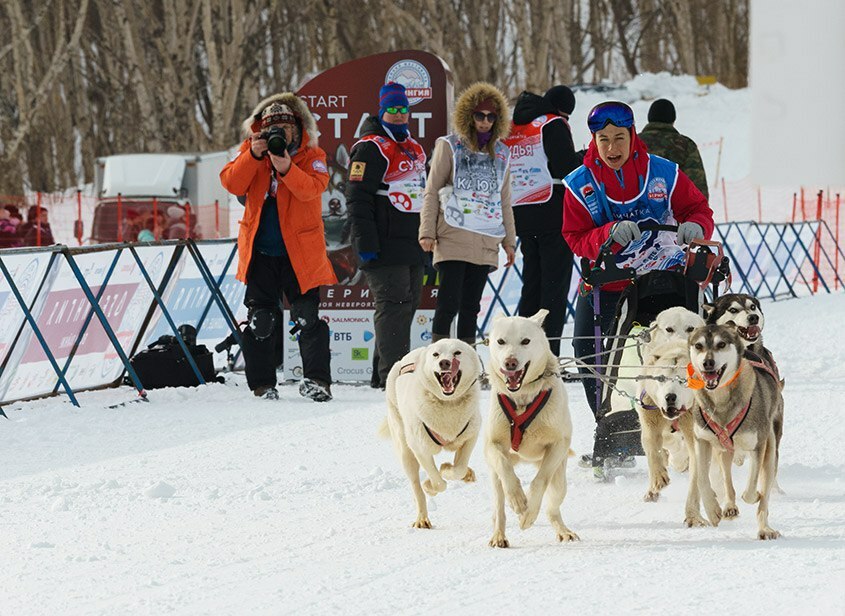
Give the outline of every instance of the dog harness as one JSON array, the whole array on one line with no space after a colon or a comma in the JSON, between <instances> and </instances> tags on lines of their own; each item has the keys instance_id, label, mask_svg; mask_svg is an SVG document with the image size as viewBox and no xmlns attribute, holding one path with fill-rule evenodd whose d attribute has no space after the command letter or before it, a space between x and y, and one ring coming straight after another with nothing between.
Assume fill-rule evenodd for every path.
<instances>
[{"instance_id":1,"label":"dog harness","mask_svg":"<svg viewBox=\"0 0 845 616\"><path fill-rule=\"evenodd\" d=\"M706 425L717 437L722 446L732 455L734 450L733 436L737 431L743 422L746 416L751 403L752 397L743 409L724 427L720 426L711 416L707 414L703 408L700 408L700 414Z\"/></svg>"},{"instance_id":2,"label":"dog harness","mask_svg":"<svg viewBox=\"0 0 845 616\"><path fill-rule=\"evenodd\" d=\"M500 407L508 420L510 425L511 441L511 448L514 452L518 452L525 431L533 420L539 413L548 401L551 394L551 389L543 390L529 403L521 414L517 412L518 408L514 401L505 394L501 393L497 396Z\"/></svg>"},{"instance_id":3,"label":"dog harness","mask_svg":"<svg viewBox=\"0 0 845 616\"><path fill-rule=\"evenodd\" d=\"M646 394L645 390L643 390L640 395L638 403L644 410L655 411L660 411L659 407L655 405L644 404L644 398ZM680 428L679 423L680 416L671 421L671 432L673 433L678 432ZM686 411L685 409L681 414Z\"/></svg>"},{"instance_id":4,"label":"dog harness","mask_svg":"<svg viewBox=\"0 0 845 616\"><path fill-rule=\"evenodd\" d=\"M774 378L776 382L780 381L779 371L776 363L770 352L765 348L766 355L758 355L749 350L744 351L744 355L750 365L756 369L765 372Z\"/></svg>"},{"instance_id":5,"label":"dog harness","mask_svg":"<svg viewBox=\"0 0 845 616\"><path fill-rule=\"evenodd\" d=\"M691 362L687 367L688 378L687 381L687 387L691 389L705 389L705 383L695 371L695 370ZM737 379L745 364L741 363L732 377L724 383L720 383L717 387L726 387L732 384Z\"/></svg>"},{"instance_id":6,"label":"dog harness","mask_svg":"<svg viewBox=\"0 0 845 616\"><path fill-rule=\"evenodd\" d=\"M431 439L438 445L442 447L450 444L456 441L465 431L469 427L469 420L462 430L450 441L445 440L442 436L432 430L423 422L423 426Z\"/></svg>"}]
</instances>

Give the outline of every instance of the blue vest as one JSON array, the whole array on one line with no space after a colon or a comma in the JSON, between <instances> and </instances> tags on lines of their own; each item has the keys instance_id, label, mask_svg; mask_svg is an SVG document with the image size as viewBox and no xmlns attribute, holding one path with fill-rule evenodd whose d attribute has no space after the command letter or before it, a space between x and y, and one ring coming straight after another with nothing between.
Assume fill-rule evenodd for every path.
<instances>
[{"instance_id":1,"label":"blue vest","mask_svg":"<svg viewBox=\"0 0 845 616\"><path fill-rule=\"evenodd\" d=\"M613 221L630 220L639 223L648 222L665 225L677 225L670 204L670 198L677 180L678 165L659 156L650 155L645 181L635 199L623 202L614 200L608 197L603 185L598 182L590 169L583 165L572 172L563 180L566 187L589 213L597 228ZM616 255L616 261L621 266L634 268L640 272L657 269L671 269L684 263L684 251L676 242L676 232L658 231L643 232L641 239L631 243Z\"/></svg>"}]
</instances>

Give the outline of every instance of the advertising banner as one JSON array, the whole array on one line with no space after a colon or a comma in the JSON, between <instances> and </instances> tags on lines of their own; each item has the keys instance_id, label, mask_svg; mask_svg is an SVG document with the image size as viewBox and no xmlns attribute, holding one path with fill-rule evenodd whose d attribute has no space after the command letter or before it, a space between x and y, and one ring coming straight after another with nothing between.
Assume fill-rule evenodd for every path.
<instances>
[{"instance_id":1,"label":"advertising banner","mask_svg":"<svg viewBox=\"0 0 845 616\"><path fill-rule=\"evenodd\" d=\"M60 367L73 355L66 375L69 383L76 390L98 386L116 380L123 371L124 366L96 315L92 316L83 336L79 338L91 309L83 290L65 258L61 256L56 265L58 271L49 289L42 290L43 303L36 319L38 327ZM153 297L134 258L128 250L123 250L99 302L100 306L124 351L128 354L142 330L142 326ZM37 339L30 335L11 380L3 398L15 399L52 393L58 381L54 370ZM73 257L96 298L116 254L115 251L79 253ZM138 255L154 283L159 284L174 247L170 246L137 248Z\"/></svg>"}]
</instances>

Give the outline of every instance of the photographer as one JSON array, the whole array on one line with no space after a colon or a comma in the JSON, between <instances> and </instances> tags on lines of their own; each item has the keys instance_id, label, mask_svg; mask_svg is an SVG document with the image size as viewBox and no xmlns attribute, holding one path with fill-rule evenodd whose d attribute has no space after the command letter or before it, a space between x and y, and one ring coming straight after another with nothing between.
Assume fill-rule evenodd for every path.
<instances>
[{"instance_id":1,"label":"photographer","mask_svg":"<svg viewBox=\"0 0 845 616\"><path fill-rule=\"evenodd\" d=\"M236 157L220 173L222 184L231 194L244 196L245 209L238 240L239 261L236 278L247 285L244 302L248 309L248 326L242 337L247 383L255 395L269 399L278 399L276 384L277 349L285 333L280 311L281 292L285 295L291 307L291 318L298 333L304 376L299 388L300 395L321 402L331 400L329 328L318 316L319 286L337 282L326 253L321 210L321 196L329 181L325 152L318 147L316 121L302 100L293 93L283 93L261 101L243 124L244 140Z\"/></svg>"}]
</instances>

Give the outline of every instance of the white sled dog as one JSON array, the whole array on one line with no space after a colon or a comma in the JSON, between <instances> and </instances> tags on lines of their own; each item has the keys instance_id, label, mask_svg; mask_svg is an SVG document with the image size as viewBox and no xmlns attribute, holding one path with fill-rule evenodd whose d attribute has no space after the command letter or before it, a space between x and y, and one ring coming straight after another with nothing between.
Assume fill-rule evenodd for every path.
<instances>
[{"instance_id":1,"label":"white sled dog","mask_svg":"<svg viewBox=\"0 0 845 616\"><path fill-rule=\"evenodd\" d=\"M700 513L698 484L694 479L696 465L693 412L695 412L695 395L686 385L689 350L686 339L673 339L653 349L645 356L642 373L646 378L641 383L637 409L640 421L642 445L648 461L649 487L644 497L646 502L658 500L660 491L670 482L665 457L679 473L689 468L689 483L685 511L685 524L689 527L707 525Z\"/></svg>"},{"instance_id":2,"label":"white sled dog","mask_svg":"<svg viewBox=\"0 0 845 616\"><path fill-rule=\"evenodd\" d=\"M533 525L538 515L542 500L546 495L546 513L559 541L576 541L579 537L564 524L560 510L567 489L566 468L570 447L572 429L566 393L560 378L558 360L551 352L547 338L541 326L548 311L544 309L529 318L500 316L494 319L490 335L490 382L492 391L490 411L484 446L485 456L490 468L494 497L494 532L488 544L492 547L509 547L505 532L505 498L519 518L520 528L526 529ZM513 466L520 462L531 462L539 469L526 495Z\"/></svg>"},{"instance_id":3,"label":"white sled dog","mask_svg":"<svg viewBox=\"0 0 845 616\"><path fill-rule=\"evenodd\" d=\"M417 517L412 526L416 528L431 528L424 491L432 497L446 489L446 480L476 481L474 472L467 464L480 432L481 420L479 404L480 389L478 378L481 372L480 360L474 349L466 343L455 339L445 339L410 352L392 367L387 379L386 388L388 414L379 431L383 437L390 437L410 482L417 507ZM443 462L438 470L433 456L444 450L455 452L454 463ZM421 466L428 478L421 484L419 471Z\"/></svg>"},{"instance_id":4,"label":"white sled dog","mask_svg":"<svg viewBox=\"0 0 845 616\"><path fill-rule=\"evenodd\" d=\"M653 349L671 340L687 340L689 335L697 328L705 324L704 318L682 306L678 306L661 311L650 325L649 330L649 341L643 345L643 354L645 355Z\"/></svg>"},{"instance_id":5,"label":"white sled dog","mask_svg":"<svg viewBox=\"0 0 845 616\"><path fill-rule=\"evenodd\" d=\"M689 340L691 363L689 385L694 388L698 409L694 414L697 462L696 473L706 516L715 527L722 518L735 517L738 513L731 477L732 462L735 452L745 451L751 460L748 483L742 497L746 503L757 503L758 539L775 539L781 534L768 525L768 509L770 494L776 478L777 464L777 435L781 433L784 405L780 383L769 375L754 368L743 354L743 344L735 327L711 324L695 330ZM724 509L720 509L708 472L713 450L719 461L726 481L727 499Z\"/></svg>"}]
</instances>

